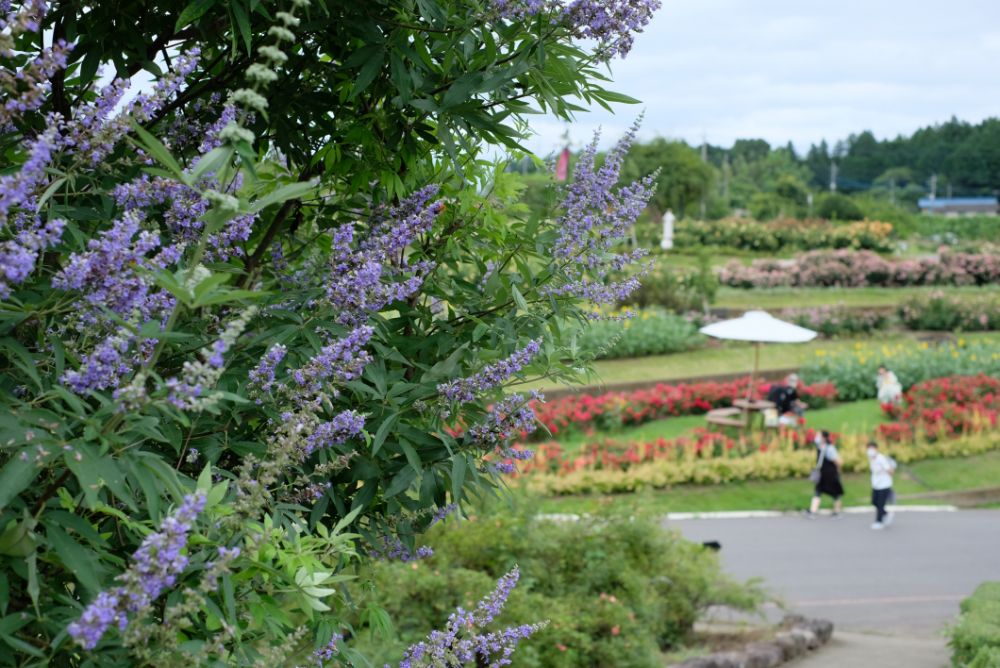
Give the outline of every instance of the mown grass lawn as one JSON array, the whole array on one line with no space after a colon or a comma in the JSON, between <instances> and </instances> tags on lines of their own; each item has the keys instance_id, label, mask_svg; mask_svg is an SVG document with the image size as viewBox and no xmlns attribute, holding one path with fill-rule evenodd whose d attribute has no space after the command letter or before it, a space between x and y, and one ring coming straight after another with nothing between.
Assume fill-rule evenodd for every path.
<instances>
[{"instance_id":1,"label":"mown grass lawn","mask_svg":"<svg viewBox=\"0 0 1000 668\"><path fill-rule=\"evenodd\" d=\"M597 387L619 383L664 381L725 374L750 373L753 365L752 345L733 342L726 342L693 351L625 359L595 361L593 377L584 381L589 385ZM766 344L761 347L760 370L796 368L815 358L818 350L828 353L850 350L857 344L865 344L873 341L888 345L903 342L918 343L918 337L911 333L901 334L880 334L874 339L858 338L824 339L802 344ZM548 379L516 386L518 391L525 389L549 389L566 387ZM962 338L970 342L983 341L1000 341L1000 332L962 334Z\"/></svg>"},{"instance_id":2,"label":"mown grass lawn","mask_svg":"<svg viewBox=\"0 0 1000 668\"><path fill-rule=\"evenodd\" d=\"M699 512L745 510L766 510L789 511L805 508L811 496L811 484L803 479L776 481L754 481L711 486L681 485L668 490L652 491L634 494L555 497L538 500L540 511L550 513L593 513L613 506L615 510L637 513ZM1000 482L1000 451L971 457L929 460L901 466L894 486L899 496L924 492L961 490L995 486ZM870 504L870 479L866 473L844 475L845 505L861 506ZM901 498L901 503L927 504L934 502L925 500L907 501ZM827 499L823 506L830 506Z\"/></svg>"},{"instance_id":3,"label":"mown grass lawn","mask_svg":"<svg viewBox=\"0 0 1000 668\"><path fill-rule=\"evenodd\" d=\"M586 443L590 443L607 438L622 441L648 442L661 438L671 439L690 434L693 429L706 426L705 415L692 415L667 418L615 431L596 431L592 434L573 432L559 438L559 442L566 450L573 450ZM807 411L807 427L834 432L867 433L883 421L881 409L875 400L839 404L823 409Z\"/></svg>"}]
</instances>

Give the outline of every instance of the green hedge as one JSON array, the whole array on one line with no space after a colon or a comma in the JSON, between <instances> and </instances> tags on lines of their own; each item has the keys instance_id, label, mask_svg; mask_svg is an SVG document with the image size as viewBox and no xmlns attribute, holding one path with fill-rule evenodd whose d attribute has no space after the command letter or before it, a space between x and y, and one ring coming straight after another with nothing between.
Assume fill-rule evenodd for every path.
<instances>
[{"instance_id":1,"label":"green hedge","mask_svg":"<svg viewBox=\"0 0 1000 668\"><path fill-rule=\"evenodd\" d=\"M961 603L961 616L958 623L951 631L952 662L956 667L971 668L1000 668L1000 581L981 584L972 595Z\"/></svg>"},{"instance_id":2,"label":"green hedge","mask_svg":"<svg viewBox=\"0 0 1000 668\"><path fill-rule=\"evenodd\" d=\"M381 597L378 602L392 617L395 627L389 638L360 636L375 666L397 654L403 645L420 639L428 628L440 628L456 606L468 606L493 587L496 578L518 564L522 577L499 621L503 625L549 620L546 627L520 646L511 665L532 668L569 668L611 666L618 668L660 668L663 664L662 652L677 647L689 638L696 620L706 607L717 603L752 610L763 600L758 587L731 582L722 572L715 554L662 529L653 521L616 515L564 522L535 519L533 508L516 512L496 512L460 520L451 518L427 537L435 556L413 563L383 563L375 568L372 578Z\"/></svg>"}]
</instances>

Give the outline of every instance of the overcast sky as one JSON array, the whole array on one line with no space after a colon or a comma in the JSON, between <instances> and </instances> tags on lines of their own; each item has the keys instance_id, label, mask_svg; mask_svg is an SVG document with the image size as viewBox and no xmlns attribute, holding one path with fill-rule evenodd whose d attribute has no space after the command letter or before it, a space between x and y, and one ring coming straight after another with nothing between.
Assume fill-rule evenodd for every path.
<instances>
[{"instance_id":1,"label":"overcast sky","mask_svg":"<svg viewBox=\"0 0 1000 668\"><path fill-rule=\"evenodd\" d=\"M824 138L831 142L868 128L879 138L893 137L952 117L975 122L1000 114L1000 0L673 0L663 0L663 6L626 60L613 61L613 89L642 100L641 106L619 105L614 116L598 107L570 125L541 117L532 124L537 134L528 147L544 156L562 145L561 137L568 127L574 149L589 140L595 128L604 127L604 144L610 143L645 109L642 137L663 136L700 144L703 136L712 144L729 146L737 138L761 137L776 145L792 141L800 151Z\"/></svg>"}]
</instances>

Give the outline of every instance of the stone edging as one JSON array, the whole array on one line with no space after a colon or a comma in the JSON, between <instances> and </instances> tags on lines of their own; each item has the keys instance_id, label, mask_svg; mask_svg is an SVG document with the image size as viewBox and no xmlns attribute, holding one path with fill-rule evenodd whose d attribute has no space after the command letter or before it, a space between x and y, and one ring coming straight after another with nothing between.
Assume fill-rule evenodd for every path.
<instances>
[{"instance_id":1,"label":"stone edging","mask_svg":"<svg viewBox=\"0 0 1000 668\"><path fill-rule=\"evenodd\" d=\"M670 668L772 668L819 648L831 639L833 632L833 623L826 620L808 618L798 615L787 615L779 626L782 630L777 633L773 640L752 642L740 651L717 652L703 657L693 657Z\"/></svg>"}]
</instances>

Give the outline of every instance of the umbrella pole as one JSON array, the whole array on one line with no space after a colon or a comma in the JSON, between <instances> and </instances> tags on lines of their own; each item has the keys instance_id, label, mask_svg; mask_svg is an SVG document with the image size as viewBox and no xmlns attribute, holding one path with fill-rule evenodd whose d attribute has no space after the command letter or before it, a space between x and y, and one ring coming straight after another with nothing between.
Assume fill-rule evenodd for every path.
<instances>
[{"instance_id":1,"label":"umbrella pole","mask_svg":"<svg viewBox=\"0 0 1000 668\"><path fill-rule=\"evenodd\" d=\"M754 397L754 387L759 368L760 342L754 342L754 365L747 391L747 399L751 401Z\"/></svg>"}]
</instances>

